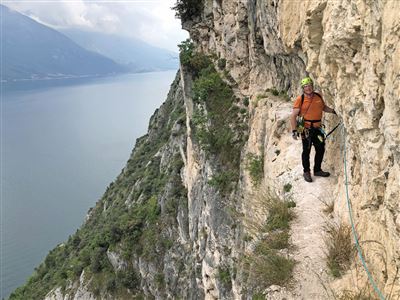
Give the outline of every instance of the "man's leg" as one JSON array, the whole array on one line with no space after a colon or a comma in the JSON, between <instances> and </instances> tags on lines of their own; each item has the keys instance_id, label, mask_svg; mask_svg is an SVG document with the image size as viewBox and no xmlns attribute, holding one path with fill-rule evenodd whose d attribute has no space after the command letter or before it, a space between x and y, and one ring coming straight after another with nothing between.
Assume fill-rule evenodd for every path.
<instances>
[{"instance_id":1,"label":"man's leg","mask_svg":"<svg viewBox=\"0 0 400 300\"><path fill-rule=\"evenodd\" d=\"M311 140L310 142L309 138L304 138L306 137L302 136L302 143L303 147L302 156L303 173L310 172L310 158L311 144Z\"/></svg>"},{"instance_id":2,"label":"man's leg","mask_svg":"<svg viewBox=\"0 0 400 300\"><path fill-rule=\"evenodd\" d=\"M313 143L315 148L316 154L315 152L314 167L314 173L320 171L321 171L321 167L324 155L325 149L325 141L321 142L318 139L316 135L313 139Z\"/></svg>"}]
</instances>

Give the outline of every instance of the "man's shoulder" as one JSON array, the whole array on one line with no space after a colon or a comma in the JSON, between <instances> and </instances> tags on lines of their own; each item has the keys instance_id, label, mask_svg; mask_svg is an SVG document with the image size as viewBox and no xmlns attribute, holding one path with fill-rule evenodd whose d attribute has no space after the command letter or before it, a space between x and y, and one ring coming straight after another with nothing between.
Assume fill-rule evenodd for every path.
<instances>
[{"instance_id":1,"label":"man's shoulder","mask_svg":"<svg viewBox=\"0 0 400 300\"><path fill-rule=\"evenodd\" d=\"M322 101L323 99L323 97L321 92L319 91L314 91L314 94L318 96Z\"/></svg>"},{"instance_id":2,"label":"man's shoulder","mask_svg":"<svg viewBox=\"0 0 400 300\"><path fill-rule=\"evenodd\" d=\"M294 108L298 108L302 105L301 104L302 95L298 95L300 96L297 96L294 102Z\"/></svg>"}]
</instances>

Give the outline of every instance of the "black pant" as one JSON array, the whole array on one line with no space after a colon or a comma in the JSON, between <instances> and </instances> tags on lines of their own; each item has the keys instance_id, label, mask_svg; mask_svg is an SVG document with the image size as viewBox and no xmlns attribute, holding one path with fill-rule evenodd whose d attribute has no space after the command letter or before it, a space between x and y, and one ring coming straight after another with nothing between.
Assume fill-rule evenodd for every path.
<instances>
[{"instance_id":1,"label":"black pant","mask_svg":"<svg viewBox=\"0 0 400 300\"><path fill-rule=\"evenodd\" d=\"M315 150L314 167L314 172L320 171L323 158L325 150L325 141L322 134L318 128L310 128L308 137L304 134L302 134L302 143L303 147L302 158L303 172L310 172L310 157L311 145L314 145ZM319 135L323 142L318 138Z\"/></svg>"}]
</instances>

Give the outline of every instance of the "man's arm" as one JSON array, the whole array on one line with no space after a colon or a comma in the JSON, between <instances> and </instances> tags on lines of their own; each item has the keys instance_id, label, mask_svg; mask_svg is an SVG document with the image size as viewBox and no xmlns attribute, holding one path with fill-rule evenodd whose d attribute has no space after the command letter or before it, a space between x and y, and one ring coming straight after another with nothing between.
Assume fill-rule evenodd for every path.
<instances>
[{"instance_id":1,"label":"man's arm","mask_svg":"<svg viewBox=\"0 0 400 300\"><path fill-rule=\"evenodd\" d=\"M296 130L297 125L296 122L296 118L298 115L300 111L300 108L294 108L290 117L291 129L293 130L291 131Z\"/></svg>"},{"instance_id":2,"label":"man's arm","mask_svg":"<svg viewBox=\"0 0 400 300\"><path fill-rule=\"evenodd\" d=\"M336 114L335 110L331 108L326 105L325 104L323 111L326 112Z\"/></svg>"}]
</instances>

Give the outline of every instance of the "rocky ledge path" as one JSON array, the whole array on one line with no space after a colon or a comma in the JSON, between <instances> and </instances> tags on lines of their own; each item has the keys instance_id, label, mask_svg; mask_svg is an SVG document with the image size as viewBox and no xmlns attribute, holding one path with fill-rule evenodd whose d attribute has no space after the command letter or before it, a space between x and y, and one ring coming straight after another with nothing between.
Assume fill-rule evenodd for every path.
<instances>
[{"instance_id":1,"label":"rocky ledge path","mask_svg":"<svg viewBox=\"0 0 400 300\"><path fill-rule=\"evenodd\" d=\"M295 201L296 205L294 209L296 216L291 225L291 243L293 246L290 256L298 262L295 267L293 276L294 278L292 286L288 288L282 288L273 286L269 288L267 298L273 300L281 300L302 299L307 300L332 299L332 294L328 284L332 279L326 265L326 246L325 241L327 224L334 221L333 218L334 212L329 213L325 212L332 203L336 201L334 189L337 185L337 178L334 174L326 178L312 176L314 181L311 183L305 181L302 176L303 172L301 164L301 143L288 137L284 137L286 146L281 158L284 170L281 169L278 178L279 185L282 186L286 183L291 183L292 187L290 193L284 193L283 197ZM310 156L311 164L313 166L314 153L313 149ZM325 171L330 171L328 165Z\"/></svg>"},{"instance_id":2,"label":"rocky ledge path","mask_svg":"<svg viewBox=\"0 0 400 300\"><path fill-rule=\"evenodd\" d=\"M325 231L326 225L331 221L329 216L325 212L334 200L331 189L335 184L336 177L323 178L319 177L313 177L314 182L308 183L299 177L293 186L293 197L296 204L295 212L297 216L291 227L291 236L294 247L294 258L298 263L294 271L295 285L294 295L299 299L328 299L330 294L328 285L329 277L325 257L326 250L325 239L326 232ZM302 170L292 170L296 174L302 174Z\"/></svg>"}]
</instances>

